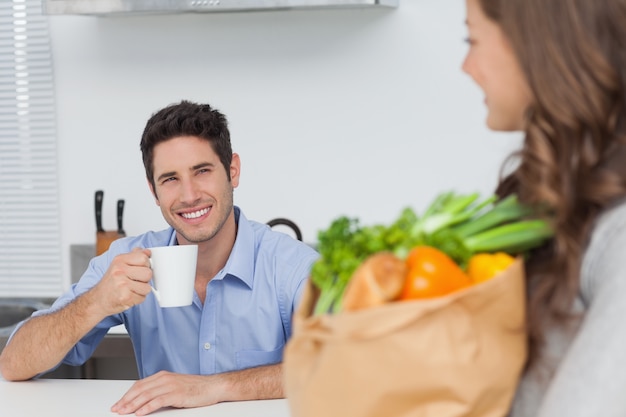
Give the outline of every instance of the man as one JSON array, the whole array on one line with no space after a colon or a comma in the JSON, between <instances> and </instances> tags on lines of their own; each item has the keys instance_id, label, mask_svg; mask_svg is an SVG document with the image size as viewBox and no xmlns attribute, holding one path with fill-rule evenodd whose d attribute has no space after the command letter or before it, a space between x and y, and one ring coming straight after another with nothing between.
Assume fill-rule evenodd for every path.
<instances>
[{"instance_id":1,"label":"man","mask_svg":"<svg viewBox=\"0 0 626 417\"><path fill-rule=\"evenodd\" d=\"M116 240L107 252L93 259L81 279L47 311L38 312L16 329L0 358L0 370L6 380L26 380L53 369L61 363L80 365L89 358L110 327L124 323L133 342L140 378L111 409L118 414L145 415L163 407L194 407L229 401L283 397L281 362L284 346L291 333L291 318L312 265L319 255L313 249L287 235L273 231L266 225L247 220L241 210L233 204L233 190L239 185L240 157L232 151L226 117L209 106L183 101L158 111L148 121L141 139L141 149L149 187L170 229ZM173 245L198 244L198 253L194 300L190 307L160 308L151 290L150 247Z\"/></svg>"}]
</instances>

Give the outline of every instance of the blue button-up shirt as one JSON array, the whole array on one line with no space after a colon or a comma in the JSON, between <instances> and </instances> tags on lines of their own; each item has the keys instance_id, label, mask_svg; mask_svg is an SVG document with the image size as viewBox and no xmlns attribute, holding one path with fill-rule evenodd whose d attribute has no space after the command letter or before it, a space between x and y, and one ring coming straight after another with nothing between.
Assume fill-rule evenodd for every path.
<instances>
[{"instance_id":1,"label":"blue button-up shirt","mask_svg":"<svg viewBox=\"0 0 626 417\"><path fill-rule=\"evenodd\" d=\"M225 266L207 285L205 301L203 305L196 293L191 306L161 308L151 292L143 302L119 314L105 318L70 351L62 363L79 366L88 359L111 327L124 324L131 338L141 379L162 370L188 374L211 374L282 362L283 348L291 334L291 319L313 263L319 255L309 246L285 234L271 230L267 225L247 220L239 208L235 207L238 229L235 244ZM137 247L146 248L176 244L175 231L170 228L159 232L149 232L140 236L123 238L114 242L107 252L91 260L88 268L79 281L57 300L49 310L37 312L38 315L59 309L97 284L116 255L128 252Z\"/></svg>"}]
</instances>

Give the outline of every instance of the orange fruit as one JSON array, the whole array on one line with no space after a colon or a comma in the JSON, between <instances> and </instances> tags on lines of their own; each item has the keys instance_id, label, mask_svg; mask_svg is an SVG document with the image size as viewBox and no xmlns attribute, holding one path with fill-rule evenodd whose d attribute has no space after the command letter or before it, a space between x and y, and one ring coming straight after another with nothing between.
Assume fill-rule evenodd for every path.
<instances>
[{"instance_id":1,"label":"orange fruit","mask_svg":"<svg viewBox=\"0 0 626 417\"><path fill-rule=\"evenodd\" d=\"M471 285L472 281L468 275L447 255L443 252L433 247L427 246L417 246L411 250L406 260L407 270L407 274L404 287L400 297L401 300L405 300L436 297L445 295Z\"/></svg>"},{"instance_id":2,"label":"orange fruit","mask_svg":"<svg viewBox=\"0 0 626 417\"><path fill-rule=\"evenodd\" d=\"M472 256L468 262L467 273L474 283L478 283L486 281L492 278L509 267L515 260L515 258L504 252L497 252L495 253L479 253Z\"/></svg>"}]
</instances>

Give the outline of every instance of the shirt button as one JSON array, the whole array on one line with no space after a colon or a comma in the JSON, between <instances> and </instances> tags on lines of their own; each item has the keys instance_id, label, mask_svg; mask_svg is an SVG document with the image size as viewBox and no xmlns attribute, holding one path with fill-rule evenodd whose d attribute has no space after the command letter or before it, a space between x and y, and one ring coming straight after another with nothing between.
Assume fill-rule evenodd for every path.
<instances>
[{"instance_id":1,"label":"shirt button","mask_svg":"<svg viewBox=\"0 0 626 417\"><path fill-rule=\"evenodd\" d=\"M211 348L211 344L207 342L208 343L205 343L203 347L204 347L205 350L209 350Z\"/></svg>"}]
</instances>

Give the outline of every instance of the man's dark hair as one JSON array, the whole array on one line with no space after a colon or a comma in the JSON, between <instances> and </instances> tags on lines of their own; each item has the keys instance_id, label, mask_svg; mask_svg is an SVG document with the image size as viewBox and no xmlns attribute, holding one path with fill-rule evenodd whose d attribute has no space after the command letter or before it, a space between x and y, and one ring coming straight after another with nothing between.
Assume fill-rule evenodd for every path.
<instances>
[{"instance_id":1,"label":"man's dark hair","mask_svg":"<svg viewBox=\"0 0 626 417\"><path fill-rule=\"evenodd\" d=\"M155 188L153 161L153 150L156 145L174 138L184 136L194 136L208 141L219 158L226 171L227 175L230 181L230 166L232 159L232 150L227 118L221 113L207 104L199 104L184 100L179 103L170 105L158 111L151 116L146 125L140 143L143 161L148 180Z\"/></svg>"}]
</instances>

